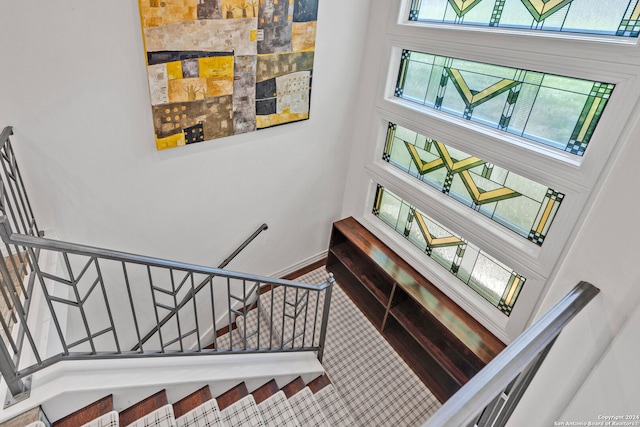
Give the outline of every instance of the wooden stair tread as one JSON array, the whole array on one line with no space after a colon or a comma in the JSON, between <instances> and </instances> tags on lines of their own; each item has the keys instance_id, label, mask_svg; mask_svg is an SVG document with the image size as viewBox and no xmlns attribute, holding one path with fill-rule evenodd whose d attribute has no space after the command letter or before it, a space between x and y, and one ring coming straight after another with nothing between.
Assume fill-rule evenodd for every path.
<instances>
[{"instance_id":1,"label":"wooden stair tread","mask_svg":"<svg viewBox=\"0 0 640 427\"><path fill-rule=\"evenodd\" d=\"M212 399L212 395L210 389L208 385L207 385L185 397L177 402L173 404L174 415L176 419L180 417L201 405L208 401Z\"/></svg>"},{"instance_id":2,"label":"wooden stair tread","mask_svg":"<svg viewBox=\"0 0 640 427\"><path fill-rule=\"evenodd\" d=\"M126 426L154 411L168 404L168 400L166 390L162 390L154 394L127 408L119 413L119 421L121 426Z\"/></svg>"},{"instance_id":3,"label":"wooden stair tread","mask_svg":"<svg viewBox=\"0 0 640 427\"><path fill-rule=\"evenodd\" d=\"M266 400L270 397L275 394L279 391L279 387L274 379L255 390L251 393L253 396L257 404L259 404Z\"/></svg>"},{"instance_id":4,"label":"wooden stair tread","mask_svg":"<svg viewBox=\"0 0 640 427\"><path fill-rule=\"evenodd\" d=\"M331 382L329 378L326 373L321 376L318 377L313 380L307 385L314 394L316 393L325 387L331 384Z\"/></svg>"},{"instance_id":5,"label":"wooden stair tread","mask_svg":"<svg viewBox=\"0 0 640 427\"><path fill-rule=\"evenodd\" d=\"M96 401L53 423L52 426L57 427L75 427L83 425L112 411L113 411L113 395L108 395Z\"/></svg>"},{"instance_id":6,"label":"wooden stair tread","mask_svg":"<svg viewBox=\"0 0 640 427\"><path fill-rule=\"evenodd\" d=\"M220 412L236 402L249 395L249 393L245 383L243 382L220 395L216 398Z\"/></svg>"},{"instance_id":7,"label":"wooden stair tread","mask_svg":"<svg viewBox=\"0 0 640 427\"><path fill-rule=\"evenodd\" d=\"M304 380L299 376L298 377L286 385L281 389L284 393L287 398L289 398L306 387Z\"/></svg>"}]
</instances>

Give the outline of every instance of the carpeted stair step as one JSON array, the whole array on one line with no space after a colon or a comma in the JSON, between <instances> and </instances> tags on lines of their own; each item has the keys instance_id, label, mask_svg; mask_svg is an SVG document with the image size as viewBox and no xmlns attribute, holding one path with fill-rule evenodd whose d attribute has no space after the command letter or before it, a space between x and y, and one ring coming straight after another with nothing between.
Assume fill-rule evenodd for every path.
<instances>
[{"instance_id":1,"label":"carpeted stair step","mask_svg":"<svg viewBox=\"0 0 640 427\"><path fill-rule=\"evenodd\" d=\"M314 394L326 386L331 384L331 382L327 374L326 373L316 378L307 384L307 385L311 390Z\"/></svg>"},{"instance_id":2,"label":"carpeted stair step","mask_svg":"<svg viewBox=\"0 0 640 427\"><path fill-rule=\"evenodd\" d=\"M217 337L216 344L216 349L230 351L232 350L245 349L245 334L246 336L246 349L258 349L258 334L260 338L260 348L266 348L275 347L276 338L270 338L270 333L269 324L263 320L259 313L260 311L256 305L247 310L245 314L237 315L233 323L231 330Z\"/></svg>"},{"instance_id":3,"label":"carpeted stair step","mask_svg":"<svg viewBox=\"0 0 640 427\"><path fill-rule=\"evenodd\" d=\"M257 331L259 321L258 308L256 307L246 311L244 315L238 315L235 321L238 332L241 336L245 336L245 332L247 336L248 336Z\"/></svg>"},{"instance_id":4,"label":"carpeted stair step","mask_svg":"<svg viewBox=\"0 0 640 427\"><path fill-rule=\"evenodd\" d=\"M313 337L313 330L319 335L321 319L314 319L316 307L321 308L324 301L324 292L318 298L317 293L304 290L287 288L280 286L261 292L258 300L246 308L245 314L237 316L235 320L236 329L229 334L233 340L233 349L244 348L244 337L247 336L247 348L288 348L311 344ZM225 335L224 340L218 339L218 348L230 348L229 335ZM260 340L258 344L258 334Z\"/></svg>"},{"instance_id":5,"label":"carpeted stair step","mask_svg":"<svg viewBox=\"0 0 640 427\"><path fill-rule=\"evenodd\" d=\"M177 427L230 427L227 423L223 421L223 417L221 412L215 399L212 399L195 408L176 419Z\"/></svg>"},{"instance_id":6,"label":"carpeted stair step","mask_svg":"<svg viewBox=\"0 0 640 427\"><path fill-rule=\"evenodd\" d=\"M212 395L208 385L201 388L173 404L174 415L177 419L181 417L190 411L198 407L211 400L212 400Z\"/></svg>"},{"instance_id":7,"label":"carpeted stair step","mask_svg":"<svg viewBox=\"0 0 640 427\"><path fill-rule=\"evenodd\" d=\"M216 398L217 404L221 411L232 405L245 397L249 395L249 393L245 383L243 382L225 392L217 397Z\"/></svg>"},{"instance_id":8,"label":"carpeted stair step","mask_svg":"<svg viewBox=\"0 0 640 427\"><path fill-rule=\"evenodd\" d=\"M290 404L300 425L307 427L331 427L309 387L306 387L287 399Z\"/></svg>"},{"instance_id":9,"label":"carpeted stair step","mask_svg":"<svg viewBox=\"0 0 640 427\"><path fill-rule=\"evenodd\" d=\"M238 315L235 320L236 326L234 338L234 348L244 348L244 338L247 337L247 348L258 348L258 335L260 340L260 348L270 348L269 326L268 323L263 320L259 313L261 311L257 306L247 311L244 315ZM228 345L228 338L225 344Z\"/></svg>"},{"instance_id":10,"label":"carpeted stair step","mask_svg":"<svg viewBox=\"0 0 640 427\"><path fill-rule=\"evenodd\" d=\"M311 381L308 385L309 389L313 392L316 399L331 426L340 427L357 426L351 415L352 412L347 403L342 398L331 382L326 373Z\"/></svg>"},{"instance_id":11,"label":"carpeted stair step","mask_svg":"<svg viewBox=\"0 0 640 427\"><path fill-rule=\"evenodd\" d=\"M129 424L123 425L127 427L177 427L176 420L173 411L173 405L167 404L149 413Z\"/></svg>"},{"instance_id":12,"label":"carpeted stair step","mask_svg":"<svg viewBox=\"0 0 640 427\"><path fill-rule=\"evenodd\" d=\"M254 396L254 399L258 405L267 399L280 391L276 381L273 379L250 393Z\"/></svg>"},{"instance_id":13,"label":"carpeted stair step","mask_svg":"<svg viewBox=\"0 0 640 427\"><path fill-rule=\"evenodd\" d=\"M280 390L276 381L272 380L250 393L254 396L254 397L264 421L267 426L289 426L294 427L299 425L291 407L284 392Z\"/></svg>"},{"instance_id":14,"label":"carpeted stair step","mask_svg":"<svg viewBox=\"0 0 640 427\"><path fill-rule=\"evenodd\" d=\"M356 426L348 407L342 400L327 376L323 375L306 384L302 378L298 377L280 389L275 380L271 380L249 394L246 383L240 383L212 400L209 386L203 387L172 404L168 404L165 389L148 397L120 412L105 409L113 408L113 397L108 396L58 421L54 425L65 423L66 427L191 427L224 427L247 426L288 427L305 427L309 426L328 427ZM97 414L96 418L87 421L90 413Z\"/></svg>"},{"instance_id":15,"label":"carpeted stair step","mask_svg":"<svg viewBox=\"0 0 640 427\"><path fill-rule=\"evenodd\" d=\"M287 398L291 397L306 387L306 384L302 378L299 376L284 386L282 390Z\"/></svg>"},{"instance_id":16,"label":"carpeted stair step","mask_svg":"<svg viewBox=\"0 0 640 427\"><path fill-rule=\"evenodd\" d=\"M283 391L279 391L267 399L258 404L258 408L267 427L297 427L301 426L296 416L292 407Z\"/></svg>"},{"instance_id":17,"label":"carpeted stair step","mask_svg":"<svg viewBox=\"0 0 640 427\"><path fill-rule=\"evenodd\" d=\"M52 424L53 427L78 427L90 422L101 417L106 414L110 413L114 409L113 404L113 395L108 395L86 406L63 418L57 421Z\"/></svg>"},{"instance_id":18,"label":"carpeted stair step","mask_svg":"<svg viewBox=\"0 0 640 427\"><path fill-rule=\"evenodd\" d=\"M281 347L288 348L311 344L313 336L316 307L320 308L324 300L324 293L317 299L317 293L299 289L297 290L278 287L272 291L264 293L260 296L260 316L263 322L271 326L273 347ZM316 339L320 329L320 319L316 319L315 329Z\"/></svg>"},{"instance_id":19,"label":"carpeted stair step","mask_svg":"<svg viewBox=\"0 0 640 427\"><path fill-rule=\"evenodd\" d=\"M357 425L351 415L351 410L341 397L338 392L332 384L329 384L313 394L327 420L332 427L353 427Z\"/></svg>"},{"instance_id":20,"label":"carpeted stair step","mask_svg":"<svg viewBox=\"0 0 640 427\"><path fill-rule=\"evenodd\" d=\"M222 418L225 423L230 426L252 426L250 427L266 426L266 425L252 395L248 395L222 410Z\"/></svg>"},{"instance_id":21,"label":"carpeted stair step","mask_svg":"<svg viewBox=\"0 0 640 427\"><path fill-rule=\"evenodd\" d=\"M81 427L119 427L119 413L114 410L98 418L87 423L82 425Z\"/></svg>"}]
</instances>

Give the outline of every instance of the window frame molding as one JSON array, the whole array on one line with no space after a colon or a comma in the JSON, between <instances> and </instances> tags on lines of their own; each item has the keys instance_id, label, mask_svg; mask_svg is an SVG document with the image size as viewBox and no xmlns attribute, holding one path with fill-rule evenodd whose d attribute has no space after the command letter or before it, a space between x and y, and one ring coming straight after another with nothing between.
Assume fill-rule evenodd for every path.
<instances>
[{"instance_id":1,"label":"window frame molding","mask_svg":"<svg viewBox=\"0 0 640 427\"><path fill-rule=\"evenodd\" d=\"M373 149L366 155L368 161L365 167L370 177L382 178L389 182L403 183L402 187L396 193L415 205L418 198L428 208L427 213L443 225L475 242L474 244L524 275L525 269L547 277L550 273L555 254L562 249L570 231L570 224L576 219L564 213L580 208L586 201L589 191L561 186L551 187L565 194L561 208L553 222L551 231L547 236L543 245L539 246L511 230L497 223L484 215L475 212L467 206L450 197L443 197L440 191L386 162L377 154L382 152L386 138L386 128L390 118L394 118L393 123L421 132L425 129L417 123L384 112L376 116L379 124L375 147L371 144ZM468 147L461 145L459 141L451 140L439 137L435 139L443 143L468 152ZM491 159L497 165L503 165Z\"/></svg>"},{"instance_id":2,"label":"window frame molding","mask_svg":"<svg viewBox=\"0 0 640 427\"><path fill-rule=\"evenodd\" d=\"M626 140L640 97L640 60L639 39L466 26L408 21L409 0L386 0L384 7L375 7L384 0L372 0L371 13L376 23L385 18L387 25L384 31L370 29L370 38L363 63L368 72L360 88L373 101L371 107L361 112L354 133L357 140L352 149L351 172L352 182L344 194L351 214L457 303L504 341L508 342L520 333L532 319L582 222L617 150ZM581 157L545 146L515 135L468 121L394 96L401 53L403 49L617 84L585 154ZM442 196L438 190L408 175L381 159L389 121L395 123L547 186L566 195L543 245L539 246L453 199ZM380 184L521 274L527 281L510 316L506 316L436 262L423 254L371 213L376 184ZM590 59L594 55L602 55L599 60Z\"/></svg>"},{"instance_id":3,"label":"window frame molding","mask_svg":"<svg viewBox=\"0 0 640 427\"><path fill-rule=\"evenodd\" d=\"M519 325L528 320L532 310L542 291L545 279L533 271L527 268L521 271L514 266L508 265L526 278L526 282L510 315L506 316L492 304L470 287L462 282L436 261L425 254L402 237L369 211L357 219L369 230L429 280L444 293L479 321L500 339L507 343L520 332ZM398 195L402 194L402 189L391 182L374 175L369 181L369 190L367 194L367 203L373 206L377 183ZM412 203L415 207L439 222L441 218L437 218L424 202ZM473 244L484 250L487 248L481 247L472 240ZM469 237L462 233L464 238Z\"/></svg>"},{"instance_id":4,"label":"window frame molding","mask_svg":"<svg viewBox=\"0 0 640 427\"><path fill-rule=\"evenodd\" d=\"M610 47L626 47L640 45L640 37L624 37L612 35L607 35L572 32L558 32L543 30L530 30L505 27L494 27L465 25L409 20L409 16L411 9L411 0L389 0L393 3L400 3L394 10L398 12L389 17L389 33L393 33L400 28L408 29L415 28L430 30L434 30L440 34L443 30L460 34L471 33L475 40L479 37L494 37L498 34L516 38L526 39L526 43L532 48L541 51L549 50L545 42L549 40L572 43L575 47L565 53L576 56L575 44L584 43L591 45L596 44L600 53L611 54ZM481 40L477 44L484 44ZM609 59L615 59L614 55ZM591 56L583 56L587 59ZM510 45L507 40L506 46ZM523 41L516 41L517 44Z\"/></svg>"},{"instance_id":5,"label":"window frame molding","mask_svg":"<svg viewBox=\"0 0 640 427\"><path fill-rule=\"evenodd\" d=\"M383 110L392 109L397 111L412 110L433 120L433 126L439 123L440 130L444 132L443 126L450 127L448 132L455 136L467 132L483 138L483 145L494 148L493 152L506 151L518 155L516 150L520 148L528 156L535 156L539 159L535 169L548 172L550 176L562 176L578 185L591 188L597 179L601 170L602 156L608 157L613 151L613 147L605 144L590 144L584 156L580 157L540 144L528 139L466 120L462 118L435 110L394 96L401 51L404 49L483 62L490 58L490 63L503 66L514 67L615 84L616 86L598 126L590 140L594 141L601 140L618 141L623 127L629 119L635 105L635 101L640 95L640 81L636 78L638 70L634 70L636 75L630 74L631 70L620 72L596 68L591 62L575 59L578 65L584 72L576 74L575 69L569 70L562 64L553 64L545 69L532 66L540 63L543 57L537 55L534 61L517 58L506 61L504 55L498 56L497 50L475 46L471 49L446 50L446 46L439 42L437 47L409 38L389 37L386 53L389 61L389 66L385 85L378 94L376 106ZM496 149L496 141L500 141L502 148ZM612 117L611 110L621 112ZM636 93L636 99L627 94Z\"/></svg>"}]
</instances>

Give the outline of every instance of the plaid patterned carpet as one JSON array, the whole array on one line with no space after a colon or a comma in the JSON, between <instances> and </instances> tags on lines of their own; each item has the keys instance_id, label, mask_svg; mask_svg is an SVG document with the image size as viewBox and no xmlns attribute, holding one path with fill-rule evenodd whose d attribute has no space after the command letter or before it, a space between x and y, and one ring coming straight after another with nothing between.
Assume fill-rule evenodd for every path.
<instances>
[{"instance_id":1,"label":"plaid patterned carpet","mask_svg":"<svg viewBox=\"0 0 640 427\"><path fill-rule=\"evenodd\" d=\"M338 284L333 291L323 365L343 399L349 406L356 423L361 426L419 426L441 406L439 402L341 289ZM305 283L322 284L327 276L326 268L322 267L295 279Z\"/></svg>"}]
</instances>

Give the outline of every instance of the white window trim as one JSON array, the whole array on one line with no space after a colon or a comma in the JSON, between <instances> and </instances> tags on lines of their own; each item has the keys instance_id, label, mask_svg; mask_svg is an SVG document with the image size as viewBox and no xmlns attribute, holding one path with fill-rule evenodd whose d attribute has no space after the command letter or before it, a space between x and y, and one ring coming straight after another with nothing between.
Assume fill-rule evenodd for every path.
<instances>
[{"instance_id":1,"label":"white window trim","mask_svg":"<svg viewBox=\"0 0 640 427\"><path fill-rule=\"evenodd\" d=\"M380 239L435 285L500 339L506 342L510 341L511 333L517 334L521 330L511 331L514 326L527 321L535 301L539 298L545 279L529 269L522 271L514 269L526 278L526 282L510 315L506 316L493 305L470 287L465 284L436 261L432 259L419 249L413 245L371 213L371 209L357 219ZM368 203L373 206L376 188L376 184L380 184L395 194L401 193L401 188L395 186L391 183L373 176L369 182ZM431 216L431 213L423 204L419 203L415 207ZM470 242L477 246L475 241Z\"/></svg>"},{"instance_id":2,"label":"white window trim","mask_svg":"<svg viewBox=\"0 0 640 427\"><path fill-rule=\"evenodd\" d=\"M455 301L505 342L509 342L526 327L567 251L568 247L593 199L593 192L605 175L613 153L629 136L628 124L640 95L640 52L637 39L487 28L408 22L409 0L372 0L369 37L363 63L365 70L360 88L362 109L357 116L348 187L345 193L345 213L355 217ZM405 49L617 84L584 157L579 157L540 145L508 133L493 129L394 97L401 50ZM396 123L548 186L566 195L543 246L539 246L453 200L448 200L428 185L399 171L381 159L388 122ZM510 317L505 316L489 303L371 214L376 183L383 185L445 226L460 234L525 277L527 281ZM385 31L380 30L381 22L387 22ZM527 159L526 164L520 160L524 155ZM374 102L366 106L367 99Z\"/></svg>"}]
</instances>

